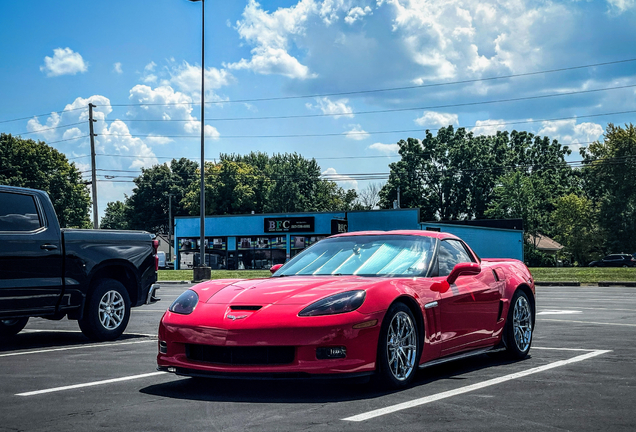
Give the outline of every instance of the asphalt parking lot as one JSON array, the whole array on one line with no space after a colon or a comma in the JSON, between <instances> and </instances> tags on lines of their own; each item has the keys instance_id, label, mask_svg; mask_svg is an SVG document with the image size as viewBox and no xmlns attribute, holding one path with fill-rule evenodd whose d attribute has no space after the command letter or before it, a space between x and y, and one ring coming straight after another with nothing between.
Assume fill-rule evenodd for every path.
<instances>
[{"instance_id":1,"label":"asphalt parking lot","mask_svg":"<svg viewBox=\"0 0 636 432\"><path fill-rule=\"evenodd\" d=\"M369 385L343 381L265 381L197 380L156 372L156 329L163 311L189 284L162 286L160 303L134 309L126 334L117 342L93 344L81 334L75 322L32 319L24 331L0 347L0 430L51 431L124 430L147 431L200 430L213 431L386 430L406 431L557 430L636 430L636 289L621 287L537 287L538 316L531 355L525 361L511 362L495 360L485 355L420 370L414 387L398 392L379 392Z\"/></svg>"}]
</instances>

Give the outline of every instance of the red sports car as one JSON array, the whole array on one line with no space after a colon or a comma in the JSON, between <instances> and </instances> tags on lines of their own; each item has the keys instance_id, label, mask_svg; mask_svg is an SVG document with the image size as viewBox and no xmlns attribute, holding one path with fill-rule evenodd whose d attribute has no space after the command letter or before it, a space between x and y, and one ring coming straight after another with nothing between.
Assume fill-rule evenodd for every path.
<instances>
[{"instance_id":1,"label":"red sports car","mask_svg":"<svg viewBox=\"0 0 636 432\"><path fill-rule=\"evenodd\" d=\"M159 329L158 369L186 376L262 378L287 377L330 377L374 375L386 386L396 388L408 385L414 378L416 369L474 354L500 350L515 358L523 358L530 351L535 313L535 289L531 274L522 262L510 259L481 259L459 238L451 234L427 231L392 231L388 232L356 232L334 236L320 241L281 266L274 266L271 278L246 280L213 280L196 285L182 294L163 316Z\"/></svg>"}]
</instances>

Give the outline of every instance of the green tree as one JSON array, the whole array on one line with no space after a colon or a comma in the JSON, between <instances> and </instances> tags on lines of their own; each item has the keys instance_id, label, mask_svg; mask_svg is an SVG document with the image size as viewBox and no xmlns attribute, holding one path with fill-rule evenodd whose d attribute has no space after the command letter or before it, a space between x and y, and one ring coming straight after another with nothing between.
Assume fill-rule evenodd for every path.
<instances>
[{"instance_id":1,"label":"green tree","mask_svg":"<svg viewBox=\"0 0 636 432\"><path fill-rule=\"evenodd\" d=\"M127 214L128 210L124 202L120 201L116 201L114 202L109 202L105 211L104 217L101 219L100 226L103 229L109 229L126 230L129 226L128 216Z\"/></svg>"},{"instance_id":2,"label":"green tree","mask_svg":"<svg viewBox=\"0 0 636 432\"><path fill-rule=\"evenodd\" d=\"M142 174L133 180L135 184L132 195L126 199L126 213L129 229L140 229L155 233L168 233L169 201L169 195L173 195L172 202L172 212L173 216L188 214L182 202L191 185L198 181L198 167L197 163L184 158L171 160L170 164L156 165L147 169L142 168Z\"/></svg>"},{"instance_id":3,"label":"green tree","mask_svg":"<svg viewBox=\"0 0 636 432\"><path fill-rule=\"evenodd\" d=\"M576 262L580 265L585 265L594 259L598 258L603 254L602 243L603 239L597 224L598 214L598 209L590 199L572 194L557 198L555 211L551 214L556 234L554 239L564 245L566 253L571 254L572 262Z\"/></svg>"},{"instance_id":4,"label":"green tree","mask_svg":"<svg viewBox=\"0 0 636 432\"><path fill-rule=\"evenodd\" d=\"M412 138L398 142L401 160L390 165L390 178L380 192L380 207L389 208L397 197L397 188L400 188L401 207L420 207L422 220L477 219L488 217L487 212L492 201L497 198L495 191L496 185L501 184L500 177L514 171L520 171L535 178L558 196L571 190L574 184L572 170L564 160L571 150L560 145L558 141L524 132L499 132L490 136L475 136L463 128L455 129L451 126L439 130L436 136L427 131L422 142ZM543 208L549 211L550 199L539 202Z\"/></svg>"},{"instance_id":5,"label":"green tree","mask_svg":"<svg viewBox=\"0 0 636 432\"><path fill-rule=\"evenodd\" d=\"M50 197L56 212L61 227L78 227L83 228L90 227L89 210L90 204L89 191L78 170L74 163L69 163L66 156L44 142L23 139L2 133L0 137L0 184L39 189L46 191Z\"/></svg>"},{"instance_id":6,"label":"green tree","mask_svg":"<svg viewBox=\"0 0 636 432\"><path fill-rule=\"evenodd\" d=\"M206 215L239 214L249 213L256 210L257 199L256 186L262 182L264 176L259 173L258 169L246 163L227 160L222 160L218 164L207 162L205 172L205 189ZM185 208L191 215L200 214L200 184L195 182L191 184L183 202Z\"/></svg>"},{"instance_id":7,"label":"green tree","mask_svg":"<svg viewBox=\"0 0 636 432\"><path fill-rule=\"evenodd\" d=\"M624 129L611 123L607 126L603 141L598 141L581 150L584 162L583 175L585 191L594 203L599 206L598 223L605 239L604 246L606 252L615 253L636 251L636 194L633 184L636 177L636 129L633 124L625 125Z\"/></svg>"}]
</instances>

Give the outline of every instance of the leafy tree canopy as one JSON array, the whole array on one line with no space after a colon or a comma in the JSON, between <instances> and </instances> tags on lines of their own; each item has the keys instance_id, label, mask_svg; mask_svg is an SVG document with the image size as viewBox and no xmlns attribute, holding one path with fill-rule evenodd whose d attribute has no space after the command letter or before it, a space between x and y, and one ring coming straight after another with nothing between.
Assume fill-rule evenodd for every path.
<instances>
[{"instance_id":1,"label":"leafy tree canopy","mask_svg":"<svg viewBox=\"0 0 636 432\"><path fill-rule=\"evenodd\" d=\"M91 203L88 188L82 179L80 172L74 163L69 163L66 156L44 142L40 141L27 140L2 133L0 137L0 184L45 190L49 194L58 218L61 227L90 227L89 208Z\"/></svg>"},{"instance_id":2,"label":"leafy tree canopy","mask_svg":"<svg viewBox=\"0 0 636 432\"><path fill-rule=\"evenodd\" d=\"M583 177L584 181L584 188L593 202L599 205L598 223L603 232L606 252L613 253L627 252L632 253L636 251L636 194L633 184L636 177L636 129L633 124L625 125L624 129L611 123L607 126L603 141L598 141L581 150L584 161Z\"/></svg>"}]
</instances>

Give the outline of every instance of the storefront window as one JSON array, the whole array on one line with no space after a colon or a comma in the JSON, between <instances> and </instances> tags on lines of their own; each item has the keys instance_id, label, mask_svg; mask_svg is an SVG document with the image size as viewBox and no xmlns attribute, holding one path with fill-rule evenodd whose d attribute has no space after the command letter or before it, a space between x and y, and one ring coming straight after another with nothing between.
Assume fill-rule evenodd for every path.
<instances>
[{"instance_id":1,"label":"storefront window","mask_svg":"<svg viewBox=\"0 0 636 432\"><path fill-rule=\"evenodd\" d=\"M207 237L204 239L205 253L205 264L213 269L228 269L227 244L227 237ZM200 265L200 238L178 238L178 257L180 269L188 269Z\"/></svg>"},{"instance_id":2,"label":"storefront window","mask_svg":"<svg viewBox=\"0 0 636 432\"><path fill-rule=\"evenodd\" d=\"M237 269L268 269L275 264L281 263L285 263L287 243L285 235L278 237L241 237L237 239Z\"/></svg>"},{"instance_id":3,"label":"storefront window","mask_svg":"<svg viewBox=\"0 0 636 432\"><path fill-rule=\"evenodd\" d=\"M291 236L291 257L293 257L297 254L304 249L321 240L327 237L325 234L320 236Z\"/></svg>"}]
</instances>

